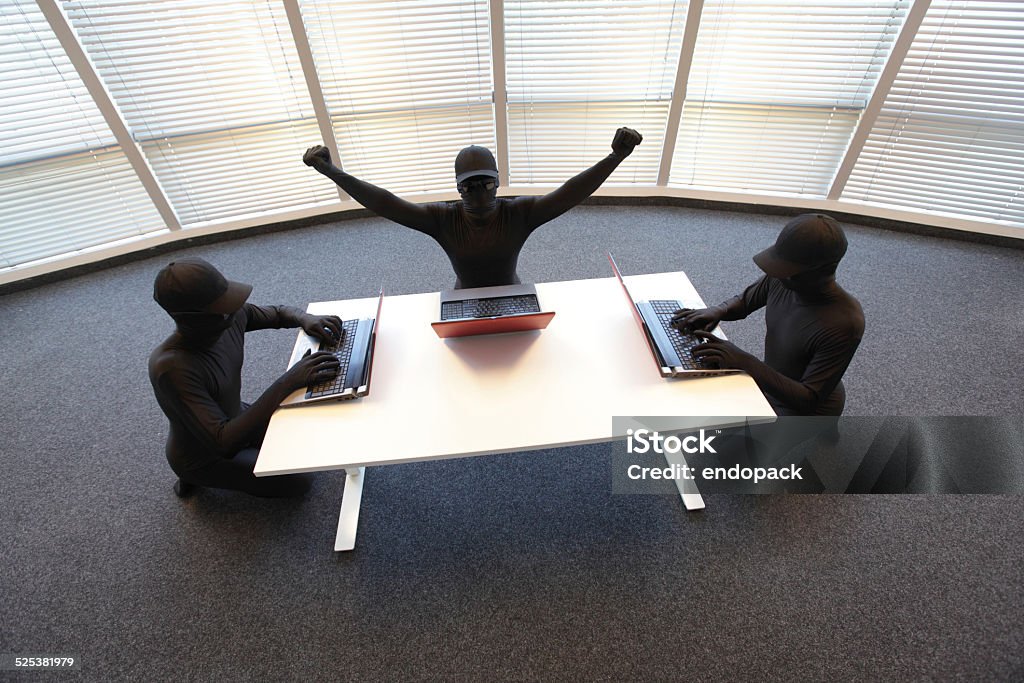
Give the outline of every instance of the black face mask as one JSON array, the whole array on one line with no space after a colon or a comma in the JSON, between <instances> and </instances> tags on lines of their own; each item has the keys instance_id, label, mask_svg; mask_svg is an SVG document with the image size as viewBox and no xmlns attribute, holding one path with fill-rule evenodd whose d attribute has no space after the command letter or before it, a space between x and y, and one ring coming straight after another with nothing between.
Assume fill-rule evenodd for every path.
<instances>
[{"instance_id":1,"label":"black face mask","mask_svg":"<svg viewBox=\"0 0 1024 683\"><path fill-rule=\"evenodd\" d=\"M834 280L835 269L838 264L827 264L795 275L788 278L780 278L781 285L800 294L809 295L824 292Z\"/></svg>"},{"instance_id":2,"label":"black face mask","mask_svg":"<svg viewBox=\"0 0 1024 683\"><path fill-rule=\"evenodd\" d=\"M177 313L171 315L175 321L180 334L191 342L201 344L216 341L224 331L230 327L234 314L186 313Z\"/></svg>"},{"instance_id":3,"label":"black face mask","mask_svg":"<svg viewBox=\"0 0 1024 683\"><path fill-rule=\"evenodd\" d=\"M462 198L465 210L472 215L484 215L496 208L496 198L498 183L496 179L486 178L481 179L471 178L456 186Z\"/></svg>"}]
</instances>

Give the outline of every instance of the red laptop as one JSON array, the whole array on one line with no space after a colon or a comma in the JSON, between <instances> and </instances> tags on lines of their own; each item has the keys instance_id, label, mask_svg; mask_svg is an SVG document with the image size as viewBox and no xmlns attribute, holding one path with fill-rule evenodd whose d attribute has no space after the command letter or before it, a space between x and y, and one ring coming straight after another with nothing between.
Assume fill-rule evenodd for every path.
<instances>
[{"instance_id":1,"label":"red laptop","mask_svg":"<svg viewBox=\"0 0 1024 683\"><path fill-rule=\"evenodd\" d=\"M535 286L528 284L442 291L440 296L441 306L440 321L431 324L437 336L444 338L537 330L546 328L556 313L549 311L542 311Z\"/></svg>"}]
</instances>

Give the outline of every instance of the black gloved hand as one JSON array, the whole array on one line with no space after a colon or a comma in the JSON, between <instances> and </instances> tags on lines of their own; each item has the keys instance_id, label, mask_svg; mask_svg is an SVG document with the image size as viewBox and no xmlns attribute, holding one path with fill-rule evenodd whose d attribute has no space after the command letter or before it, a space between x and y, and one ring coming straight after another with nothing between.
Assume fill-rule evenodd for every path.
<instances>
[{"instance_id":1,"label":"black gloved hand","mask_svg":"<svg viewBox=\"0 0 1024 683\"><path fill-rule=\"evenodd\" d=\"M685 308L675 311L671 320L671 326L682 332L693 332L698 330L710 332L719 324L723 314L718 307L694 309Z\"/></svg>"},{"instance_id":2,"label":"black gloved hand","mask_svg":"<svg viewBox=\"0 0 1024 683\"><path fill-rule=\"evenodd\" d=\"M303 162L318 171L321 171L330 167L332 165L330 152L327 147L321 145L317 145L307 149L303 157Z\"/></svg>"},{"instance_id":3,"label":"black gloved hand","mask_svg":"<svg viewBox=\"0 0 1024 683\"><path fill-rule=\"evenodd\" d=\"M307 314L302 320L301 326L305 333L329 344L335 343L341 340L343 334L342 323L341 319L337 316L319 316Z\"/></svg>"},{"instance_id":4,"label":"black gloved hand","mask_svg":"<svg viewBox=\"0 0 1024 683\"><path fill-rule=\"evenodd\" d=\"M718 369L736 369L745 370L749 367L751 362L757 362L756 358L730 342L719 338L705 331L695 330L692 334L705 341L691 350L694 358L707 368Z\"/></svg>"},{"instance_id":5,"label":"black gloved hand","mask_svg":"<svg viewBox=\"0 0 1024 683\"><path fill-rule=\"evenodd\" d=\"M306 355L285 372L279 381L283 383L290 392L332 378L337 374L340 367L340 362L332 353L324 351L312 353L308 350Z\"/></svg>"},{"instance_id":6,"label":"black gloved hand","mask_svg":"<svg viewBox=\"0 0 1024 683\"><path fill-rule=\"evenodd\" d=\"M621 158L625 158L631 154L636 146L642 142L642 135L638 132L630 128L622 127L616 130L611 146L613 154Z\"/></svg>"}]
</instances>

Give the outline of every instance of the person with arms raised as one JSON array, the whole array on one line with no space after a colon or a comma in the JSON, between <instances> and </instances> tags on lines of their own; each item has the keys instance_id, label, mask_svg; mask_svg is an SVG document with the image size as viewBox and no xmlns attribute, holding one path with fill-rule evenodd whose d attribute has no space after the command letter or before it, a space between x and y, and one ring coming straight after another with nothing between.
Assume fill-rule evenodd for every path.
<instances>
[{"instance_id":1,"label":"person with arms raised","mask_svg":"<svg viewBox=\"0 0 1024 683\"><path fill-rule=\"evenodd\" d=\"M359 204L383 217L432 237L446 252L456 275L455 289L520 284L517 268L519 254L526 240L535 229L561 215L593 194L643 139L635 130L623 127L616 131L611 146L611 153L552 192L541 197L525 196L512 199L496 197L500 179L495 158L487 148L473 145L462 149L455 159L455 181L462 201L424 204L415 204L347 173L333 164L328 149L323 146L310 147L304 154L303 162L332 180Z\"/></svg>"}]
</instances>

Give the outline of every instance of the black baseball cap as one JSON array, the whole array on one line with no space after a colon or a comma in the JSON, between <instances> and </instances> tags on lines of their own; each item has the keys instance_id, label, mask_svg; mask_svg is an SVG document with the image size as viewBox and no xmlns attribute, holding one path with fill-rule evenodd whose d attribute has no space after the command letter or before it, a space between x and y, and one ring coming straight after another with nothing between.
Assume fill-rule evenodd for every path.
<instances>
[{"instance_id":1,"label":"black baseball cap","mask_svg":"<svg viewBox=\"0 0 1024 683\"><path fill-rule=\"evenodd\" d=\"M487 176L497 179L499 176L495 159L492 153L486 148L474 144L461 150L455 160L456 183L460 183L469 178L477 176Z\"/></svg>"},{"instance_id":2,"label":"black baseball cap","mask_svg":"<svg viewBox=\"0 0 1024 683\"><path fill-rule=\"evenodd\" d=\"M829 264L838 263L846 252L848 244L845 234L836 220L824 214L809 214L798 215L787 223L780 233L774 245L752 257L758 267L770 276L782 279Z\"/></svg>"},{"instance_id":3,"label":"black baseball cap","mask_svg":"<svg viewBox=\"0 0 1024 683\"><path fill-rule=\"evenodd\" d=\"M162 268L155 278L153 299L169 313L197 313L230 314L240 309L251 293L252 285L227 280L213 265L199 257L183 257Z\"/></svg>"}]
</instances>

